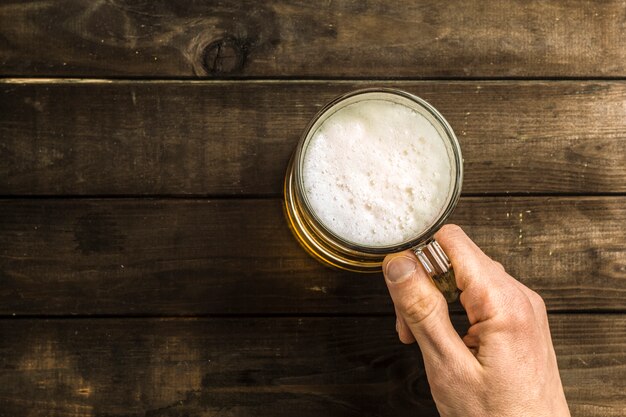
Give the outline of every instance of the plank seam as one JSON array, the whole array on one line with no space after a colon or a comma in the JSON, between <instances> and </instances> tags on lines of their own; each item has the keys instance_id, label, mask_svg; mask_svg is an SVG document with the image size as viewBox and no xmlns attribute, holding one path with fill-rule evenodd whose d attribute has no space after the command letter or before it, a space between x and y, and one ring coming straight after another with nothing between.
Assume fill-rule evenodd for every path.
<instances>
[{"instance_id":1,"label":"plank seam","mask_svg":"<svg viewBox=\"0 0 626 417\"><path fill-rule=\"evenodd\" d=\"M346 84L362 82L481 82L503 81L508 82L560 82L583 81L587 82L626 81L626 76L613 76L595 77L591 76L525 77L400 77L355 77L345 78L323 77L302 77L298 76L290 77L244 77L246 76L204 78L190 77L174 77L170 78L162 77L117 77L113 76L92 78L88 77L52 77L48 76L28 77L8 74L0 77L0 83L9 84L17 84L74 83L78 84L85 83L112 83L116 82L149 83L202 83L207 84L214 83L218 84L227 82L238 83L315 83L341 83Z\"/></svg>"},{"instance_id":2,"label":"plank seam","mask_svg":"<svg viewBox=\"0 0 626 417\"><path fill-rule=\"evenodd\" d=\"M75 315L69 314L28 314L22 315L18 314L12 315L0 314L0 320L46 320L51 319L58 320L113 319L128 319L132 320L143 319L220 319L225 319L292 318L394 318L396 316L393 312L375 312L371 313L239 313L205 314L164 315L152 314L135 314L131 315L101 314L79 314ZM626 315L626 309L622 310L608 309L584 309L576 310L568 309L566 310L548 310L548 315ZM450 316L465 316L464 311L450 311Z\"/></svg>"},{"instance_id":3,"label":"plank seam","mask_svg":"<svg viewBox=\"0 0 626 417\"><path fill-rule=\"evenodd\" d=\"M200 200L204 199L219 200L271 200L282 199L283 195L275 193L269 194L247 194L243 195L219 194L195 194L187 195L165 194L96 194L76 195L72 194L64 195L0 195L0 200L88 200L92 199L109 200L127 200L131 199L160 200ZM470 198L532 198L565 197L604 197L613 198L626 197L626 192L606 192L592 193L588 192L582 193L563 192L559 193L465 193L460 196Z\"/></svg>"}]
</instances>

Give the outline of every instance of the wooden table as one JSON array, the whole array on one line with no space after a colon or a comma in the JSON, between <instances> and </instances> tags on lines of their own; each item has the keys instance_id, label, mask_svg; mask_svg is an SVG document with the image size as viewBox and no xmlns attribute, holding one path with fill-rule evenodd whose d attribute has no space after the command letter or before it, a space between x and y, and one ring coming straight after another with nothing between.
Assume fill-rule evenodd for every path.
<instances>
[{"instance_id":1,"label":"wooden table","mask_svg":"<svg viewBox=\"0 0 626 417\"><path fill-rule=\"evenodd\" d=\"M392 307L381 275L359 275L326 269L307 256L289 233L281 208L282 181L288 158L309 118L333 96L364 86L394 86L422 96L440 110L458 134L465 158L464 194L453 217L485 251L546 300L565 391L574 416L626 416L626 5L620 0L598 2L440 1L215 2L62 0L54 2L0 0L0 340L0 416L436 416L417 347L397 342ZM460 305L452 305L453 320L461 333L467 326Z\"/></svg>"}]
</instances>

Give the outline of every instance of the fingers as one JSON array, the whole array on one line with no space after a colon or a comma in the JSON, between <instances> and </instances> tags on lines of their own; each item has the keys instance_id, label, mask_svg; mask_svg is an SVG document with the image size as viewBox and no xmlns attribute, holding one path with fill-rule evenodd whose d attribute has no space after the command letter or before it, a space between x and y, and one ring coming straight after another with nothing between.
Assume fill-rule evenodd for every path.
<instances>
[{"instance_id":1,"label":"fingers","mask_svg":"<svg viewBox=\"0 0 626 417\"><path fill-rule=\"evenodd\" d=\"M507 288L511 288L511 284L506 277L513 279L504 272L502 265L490 259L465 233L461 228L455 225L445 225L437 233L435 237L444 251L449 257L455 272L458 288L462 291L460 300L464 307L472 324L478 321L485 321L497 313L498 309L504 302L510 292Z\"/></svg>"},{"instance_id":2,"label":"fingers","mask_svg":"<svg viewBox=\"0 0 626 417\"><path fill-rule=\"evenodd\" d=\"M497 267L494 263L465 233L459 226L451 224L446 224L434 235L437 241L446 253L450 259L454 268L457 279L457 285L461 291L466 291L472 286L486 286L488 283L482 273L487 268Z\"/></svg>"},{"instance_id":3,"label":"fingers","mask_svg":"<svg viewBox=\"0 0 626 417\"><path fill-rule=\"evenodd\" d=\"M446 225L436 234L436 238L443 249L448 255L452 263L457 281L457 285L462 291L460 298L472 325L497 317L502 324L508 328L513 328L512 324L519 321L521 326L530 321L539 323L545 337L549 337L549 328L545 305L540 296L506 273L503 266L498 262L492 260L456 225ZM472 338L471 331L464 341L470 348L478 344L477 340Z\"/></svg>"},{"instance_id":4,"label":"fingers","mask_svg":"<svg viewBox=\"0 0 626 417\"><path fill-rule=\"evenodd\" d=\"M405 326L419 344L425 361L432 366L444 363L466 363L469 359L472 363L475 359L451 324L448 312L448 306L443 296L423 269L411 251L407 251L389 256L384 261L383 268L388 288L396 309L398 317L399 334L403 343L409 340L403 332Z\"/></svg>"}]
</instances>

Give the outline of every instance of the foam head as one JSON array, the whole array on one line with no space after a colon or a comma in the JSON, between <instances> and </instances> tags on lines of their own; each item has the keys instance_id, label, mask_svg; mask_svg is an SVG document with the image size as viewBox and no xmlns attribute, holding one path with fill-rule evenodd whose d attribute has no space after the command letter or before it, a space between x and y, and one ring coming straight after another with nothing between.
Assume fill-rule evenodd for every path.
<instances>
[{"instance_id":1,"label":"foam head","mask_svg":"<svg viewBox=\"0 0 626 417\"><path fill-rule=\"evenodd\" d=\"M365 93L362 98L335 111L313 130L303 152L301 170L303 190L309 207L319 222L328 230L343 240L355 245L369 247L387 247L399 245L415 239L437 221L449 202L455 174L454 157L444 137L429 119L408 105L374 96L370 100Z\"/></svg>"}]
</instances>

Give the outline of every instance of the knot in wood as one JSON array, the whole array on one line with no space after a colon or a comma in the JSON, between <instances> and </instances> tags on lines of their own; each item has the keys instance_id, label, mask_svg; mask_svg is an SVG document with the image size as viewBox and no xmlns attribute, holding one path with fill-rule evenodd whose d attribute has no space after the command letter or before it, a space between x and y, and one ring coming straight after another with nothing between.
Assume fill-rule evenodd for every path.
<instances>
[{"instance_id":1,"label":"knot in wood","mask_svg":"<svg viewBox=\"0 0 626 417\"><path fill-rule=\"evenodd\" d=\"M208 74L228 74L241 70L245 64L248 51L248 42L232 37L226 37L214 41L208 44L205 48L202 57L202 64Z\"/></svg>"}]
</instances>

